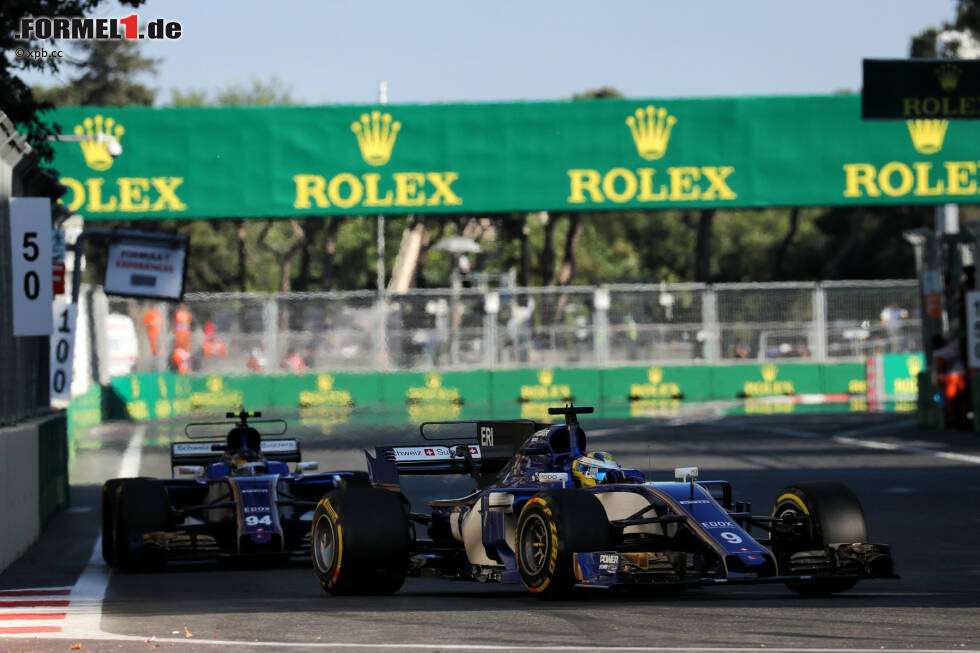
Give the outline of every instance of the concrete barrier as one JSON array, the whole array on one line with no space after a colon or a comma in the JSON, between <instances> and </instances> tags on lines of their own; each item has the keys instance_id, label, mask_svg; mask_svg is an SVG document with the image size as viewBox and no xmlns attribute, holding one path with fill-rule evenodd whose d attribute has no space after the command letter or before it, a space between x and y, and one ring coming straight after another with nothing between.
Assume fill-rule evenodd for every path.
<instances>
[{"instance_id":1,"label":"concrete barrier","mask_svg":"<svg viewBox=\"0 0 980 653\"><path fill-rule=\"evenodd\" d=\"M38 538L44 526L60 510L68 505L68 488L66 420L64 413L27 421L10 427L0 428L0 572L26 551Z\"/></svg>"}]
</instances>

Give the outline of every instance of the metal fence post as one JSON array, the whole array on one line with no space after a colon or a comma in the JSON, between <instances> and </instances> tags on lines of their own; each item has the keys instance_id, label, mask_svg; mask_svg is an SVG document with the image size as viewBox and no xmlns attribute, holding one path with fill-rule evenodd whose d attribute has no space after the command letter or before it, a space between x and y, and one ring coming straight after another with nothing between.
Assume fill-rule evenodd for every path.
<instances>
[{"instance_id":1,"label":"metal fence post","mask_svg":"<svg viewBox=\"0 0 980 653\"><path fill-rule=\"evenodd\" d=\"M709 363L716 362L721 359L721 337L717 313L717 298L715 290L707 285L702 298L702 325L704 360Z\"/></svg>"},{"instance_id":2,"label":"metal fence post","mask_svg":"<svg viewBox=\"0 0 980 653\"><path fill-rule=\"evenodd\" d=\"M811 355L815 360L824 361L827 359L827 333L826 310L826 293L822 283L818 282L814 289L812 299L813 303L814 339Z\"/></svg>"},{"instance_id":3,"label":"metal fence post","mask_svg":"<svg viewBox=\"0 0 980 653\"><path fill-rule=\"evenodd\" d=\"M266 352L267 369L278 369L278 365L280 360L279 349L279 313L278 300L276 295L270 295L266 300L263 309L263 345Z\"/></svg>"},{"instance_id":4,"label":"metal fence post","mask_svg":"<svg viewBox=\"0 0 980 653\"><path fill-rule=\"evenodd\" d=\"M497 350L498 341L497 334L497 323L500 304L500 297L498 292L485 290L484 301L484 330L483 334L485 358L485 365L490 368L495 368L498 359Z\"/></svg>"},{"instance_id":5,"label":"metal fence post","mask_svg":"<svg viewBox=\"0 0 980 653\"><path fill-rule=\"evenodd\" d=\"M593 295L593 343L595 363L599 367L607 364L609 359L608 318L608 311L611 305L609 289L600 287L595 289Z\"/></svg>"}]
</instances>

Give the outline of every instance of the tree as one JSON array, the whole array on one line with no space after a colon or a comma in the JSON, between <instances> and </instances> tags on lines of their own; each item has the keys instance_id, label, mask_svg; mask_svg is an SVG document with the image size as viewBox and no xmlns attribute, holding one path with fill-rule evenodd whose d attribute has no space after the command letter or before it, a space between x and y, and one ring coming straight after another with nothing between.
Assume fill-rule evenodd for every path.
<instances>
[{"instance_id":1,"label":"tree","mask_svg":"<svg viewBox=\"0 0 980 653\"><path fill-rule=\"evenodd\" d=\"M56 73L59 69L59 61L55 58L34 59L30 57L9 57L19 47L30 50L55 45L53 40L44 41L36 39L18 40L21 17L50 16L81 17L92 12L98 6L103 4L103 0L47 0L39 7L37 0L6 0L0 6L0 95L3 99L3 110L12 121L26 131L28 141L44 160L50 162L54 151L46 141L47 136L59 132L57 125L53 125L44 120L42 114L53 106L48 102L37 98L20 76L20 72L32 70ZM120 0L120 4L134 8L143 4L144 0Z\"/></svg>"},{"instance_id":2,"label":"tree","mask_svg":"<svg viewBox=\"0 0 980 653\"><path fill-rule=\"evenodd\" d=\"M159 60L145 57L141 54L138 42L126 40L105 41L81 41L78 46L84 57L69 64L83 72L66 85L33 89L38 98L55 106L91 105L104 106L153 105L157 92L136 80L139 74L155 75Z\"/></svg>"},{"instance_id":3,"label":"tree","mask_svg":"<svg viewBox=\"0 0 980 653\"><path fill-rule=\"evenodd\" d=\"M917 58L956 57L964 55L964 40L969 38L975 41L980 40L980 0L956 0L956 16L952 22L945 22L939 27L929 27L911 38L910 47L910 57Z\"/></svg>"}]
</instances>

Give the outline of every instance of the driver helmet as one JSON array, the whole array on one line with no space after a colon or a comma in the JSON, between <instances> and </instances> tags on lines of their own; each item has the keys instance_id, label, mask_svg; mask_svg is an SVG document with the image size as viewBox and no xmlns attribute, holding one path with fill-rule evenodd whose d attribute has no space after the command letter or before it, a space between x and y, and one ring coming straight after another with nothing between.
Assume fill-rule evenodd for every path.
<instances>
[{"instance_id":1,"label":"driver helmet","mask_svg":"<svg viewBox=\"0 0 980 653\"><path fill-rule=\"evenodd\" d=\"M618 478L623 475L617 471L621 468L612 455L603 451L591 451L575 459L572 464L572 474L575 481L580 487L592 487L606 482L614 477Z\"/></svg>"}]
</instances>

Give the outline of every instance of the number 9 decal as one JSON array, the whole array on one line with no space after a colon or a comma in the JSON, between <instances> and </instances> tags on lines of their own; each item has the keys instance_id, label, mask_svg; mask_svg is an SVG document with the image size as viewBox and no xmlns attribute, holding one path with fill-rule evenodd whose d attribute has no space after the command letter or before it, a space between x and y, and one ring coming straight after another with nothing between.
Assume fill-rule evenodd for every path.
<instances>
[{"instance_id":1,"label":"number 9 decal","mask_svg":"<svg viewBox=\"0 0 980 653\"><path fill-rule=\"evenodd\" d=\"M743 541L741 537L735 533L729 531L725 531L719 535L727 542L731 544L738 544Z\"/></svg>"}]
</instances>

